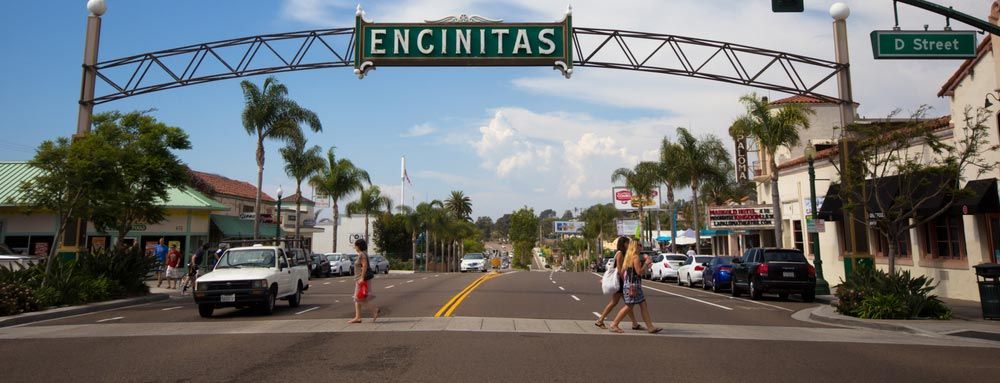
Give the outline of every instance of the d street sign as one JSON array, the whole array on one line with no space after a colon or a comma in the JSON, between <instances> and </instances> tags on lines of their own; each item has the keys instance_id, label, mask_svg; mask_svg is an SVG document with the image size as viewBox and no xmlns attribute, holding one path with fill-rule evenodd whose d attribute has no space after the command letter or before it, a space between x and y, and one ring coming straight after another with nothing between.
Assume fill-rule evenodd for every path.
<instances>
[{"instance_id":1,"label":"d street sign","mask_svg":"<svg viewBox=\"0 0 1000 383\"><path fill-rule=\"evenodd\" d=\"M355 56L355 74L362 79L369 70L382 66L548 66L560 70L568 79L572 72L572 33L571 12L567 11L565 18L561 22L549 23L507 23L478 16L454 16L422 23L375 23L367 21L364 13L359 7L356 13Z\"/></svg>"},{"instance_id":2,"label":"d street sign","mask_svg":"<svg viewBox=\"0 0 1000 383\"><path fill-rule=\"evenodd\" d=\"M972 31L873 31L870 35L874 59L967 59L976 57L976 32Z\"/></svg>"}]
</instances>

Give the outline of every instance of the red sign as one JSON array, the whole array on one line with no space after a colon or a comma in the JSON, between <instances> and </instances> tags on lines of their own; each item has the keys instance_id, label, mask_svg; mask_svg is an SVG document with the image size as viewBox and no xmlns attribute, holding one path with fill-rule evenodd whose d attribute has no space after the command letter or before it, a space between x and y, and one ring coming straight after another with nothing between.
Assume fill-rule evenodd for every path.
<instances>
[{"instance_id":1,"label":"red sign","mask_svg":"<svg viewBox=\"0 0 1000 383\"><path fill-rule=\"evenodd\" d=\"M632 194L630 190L620 190L615 193L615 198L617 201L626 202L630 202L632 198Z\"/></svg>"}]
</instances>

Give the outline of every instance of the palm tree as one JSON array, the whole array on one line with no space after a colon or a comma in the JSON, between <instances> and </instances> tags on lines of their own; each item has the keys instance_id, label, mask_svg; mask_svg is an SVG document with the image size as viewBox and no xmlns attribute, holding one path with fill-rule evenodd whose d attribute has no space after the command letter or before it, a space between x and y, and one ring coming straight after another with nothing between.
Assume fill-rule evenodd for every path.
<instances>
[{"instance_id":1,"label":"palm tree","mask_svg":"<svg viewBox=\"0 0 1000 383\"><path fill-rule=\"evenodd\" d=\"M730 128L730 134L736 137L749 137L756 140L760 149L766 157L770 175L775 239L777 246L781 247L783 242L782 223L782 216L778 186L778 171L775 156L776 150L780 147L792 147L797 146L800 140L798 131L799 127L807 130L810 126L809 115L815 114L814 110L795 104L785 105L774 112L767 98L751 93L740 98L740 102L747 108L747 113L735 121Z\"/></svg>"},{"instance_id":2,"label":"palm tree","mask_svg":"<svg viewBox=\"0 0 1000 383\"><path fill-rule=\"evenodd\" d=\"M471 200L467 195L466 197L462 191L452 191L450 197L443 203L449 212L459 219L467 220L471 220L472 207Z\"/></svg>"},{"instance_id":3,"label":"palm tree","mask_svg":"<svg viewBox=\"0 0 1000 383\"><path fill-rule=\"evenodd\" d=\"M366 189L362 190L357 200L350 203L346 206L348 217L354 214L365 214L365 241L370 243L369 236L369 219L370 215L391 211L392 209L392 202L389 197L381 195L381 190L377 185L373 185Z\"/></svg>"},{"instance_id":4,"label":"palm tree","mask_svg":"<svg viewBox=\"0 0 1000 383\"><path fill-rule=\"evenodd\" d=\"M651 200L652 194L659 182L658 168L658 164L653 162L639 162L634 169L624 168L619 168L612 173L612 182L624 182L626 187L632 191L633 195L633 200L644 201L638 205L639 222L644 222L643 217L644 207L645 201Z\"/></svg>"},{"instance_id":5,"label":"palm tree","mask_svg":"<svg viewBox=\"0 0 1000 383\"><path fill-rule=\"evenodd\" d=\"M424 264L424 271L427 271L427 264L430 254L430 249L431 235L430 231L431 227L434 223L437 210L443 207L442 201L434 200L430 202L420 202L414 211L414 221L412 226L408 226L408 230L412 227L411 238L413 242L414 254L415 252L417 231L422 230L424 234L425 249ZM409 221L407 224L410 225Z\"/></svg>"},{"instance_id":6,"label":"palm tree","mask_svg":"<svg viewBox=\"0 0 1000 383\"><path fill-rule=\"evenodd\" d=\"M302 182L317 173L323 170L325 163L321 155L321 148L315 145L307 149L306 142L304 138L299 137L290 141L287 146L281 149L281 153L286 163L285 168L285 173L296 180L295 235L296 240L300 238L301 187Z\"/></svg>"},{"instance_id":7,"label":"palm tree","mask_svg":"<svg viewBox=\"0 0 1000 383\"><path fill-rule=\"evenodd\" d=\"M349 160L345 158L336 159L334 146L328 150L324 168L310 179L310 183L316 191L331 198L333 202L333 214L334 222L332 230L332 240L334 252L336 251L338 242L339 212L339 201L356 192L363 190L365 184L371 184L369 174L364 170L357 167Z\"/></svg>"},{"instance_id":8,"label":"palm tree","mask_svg":"<svg viewBox=\"0 0 1000 383\"><path fill-rule=\"evenodd\" d=\"M660 153L659 170L660 181L666 185L666 193L671 216L671 241L673 242L677 236L677 228L676 221L672 218L676 216L676 208L674 190L675 186L683 185L683 180L679 171L677 171L676 165L682 157L682 147L665 136L661 143ZM676 245L670 247L675 250Z\"/></svg>"},{"instance_id":9,"label":"palm tree","mask_svg":"<svg viewBox=\"0 0 1000 383\"><path fill-rule=\"evenodd\" d=\"M253 227L254 234L253 238L257 239L259 235L259 219L261 204L261 190L264 165L265 161L264 140L271 140L287 141L304 136L300 124L306 122L315 133L322 130L321 122L315 113L300 106L294 101L287 97L288 92L287 88L271 75L264 80L262 88L247 80L241 82L245 101L245 105L242 115L242 122L245 129L248 134L257 138L256 160L258 169L257 188L254 208L255 216Z\"/></svg>"},{"instance_id":10,"label":"palm tree","mask_svg":"<svg viewBox=\"0 0 1000 383\"><path fill-rule=\"evenodd\" d=\"M677 138L680 149L674 166L681 180L680 185L688 187L692 190L693 215L691 220L696 237L695 246L696 253L700 253L700 223L699 216L700 206L698 196L700 189L701 182L707 179L723 177L730 162L729 155L722 143L718 138L712 135L707 135L698 140L686 128L677 128Z\"/></svg>"},{"instance_id":11,"label":"palm tree","mask_svg":"<svg viewBox=\"0 0 1000 383\"><path fill-rule=\"evenodd\" d=\"M618 216L617 208L610 204L599 204L591 207L584 211L580 216L585 223L584 230L585 234L590 234L589 239L597 239L599 244L603 244L605 239L605 234L614 233L615 227L615 220ZM599 247L598 251L604 251Z\"/></svg>"}]
</instances>

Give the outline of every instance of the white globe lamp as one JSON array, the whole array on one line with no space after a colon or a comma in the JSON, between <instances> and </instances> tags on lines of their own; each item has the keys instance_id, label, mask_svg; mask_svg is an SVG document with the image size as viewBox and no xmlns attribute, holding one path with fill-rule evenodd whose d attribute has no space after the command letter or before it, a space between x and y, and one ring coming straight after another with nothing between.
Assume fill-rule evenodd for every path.
<instances>
[{"instance_id":1,"label":"white globe lamp","mask_svg":"<svg viewBox=\"0 0 1000 383\"><path fill-rule=\"evenodd\" d=\"M107 8L106 4L104 0L89 0L87 3L87 8L91 15L100 17L105 13Z\"/></svg>"},{"instance_id":2,"label":"white globe lamp","mask_svg":"<svg viewBox=\"0 0 1000 383\"><path fill-rule=\"evenodd\" d=\"M837 21L841 21L845 20L849 17L850 13L850 8L846 4L841 2L838 2L831 5L829 12L831 17Z\"/></svg>"}]
</instances>

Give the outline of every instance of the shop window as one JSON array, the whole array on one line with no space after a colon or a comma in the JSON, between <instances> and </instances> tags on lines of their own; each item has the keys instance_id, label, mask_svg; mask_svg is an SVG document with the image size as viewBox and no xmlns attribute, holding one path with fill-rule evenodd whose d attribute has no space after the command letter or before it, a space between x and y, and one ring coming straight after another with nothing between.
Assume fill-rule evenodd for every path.
<instances>
[{"instance_id":1,"label":"shop window","mask_svg":"<svg viewBox=\"0 0 1000 383\"><path fill-rule=\"evenodd\" d=\"M960 215L957 217L951 216L942 216L924 226L924 239L925 246L931 258L950 259L960 259L964 258L964 234Z\"/></svg>"},{"instance_id":2,"label":"shop window","mask_svg":"<svg viewBox=\"0 0 1000 383\"><path fill-rule=\"evenodd\" d=\"M254 206L252 205L242 205L242 212L245 213L254 213Z\"/></svg>"},{"instance_id":3,"label":"shop window","mask_svg":"<svg viewBox=\"0 0 1000 383\"><path fill-rule=\"evenodd\" d=\"M5 236L5 243L10 249L16 253L21 254L28 254L30 236Z\"/></svg>"},{"instance_id":4,"label":"shop window","mask_svg":"<svg viewBox=\"0 0 1000 383\"><path fill-rule=\"evenodd\" d=\"M802 222L803 221L799 220L792 221L793 231L793 236L794 244L795 248L799 250L804 251L804 238L802 227Z\"/></svg>"},{"instance_id":5,"label":"shop window","mask_svg":"<svg viewBox=\"0 0 1000 383\"><path fill-rule=\"evenodd\" d=\"M898 239L896 258L910 258L912 253L912 245L910 240L909 229ZM875 248L876 255L880 257L888 257L889 251L888 240L880 233L876 232L872 232L871 237L876 239Z\"/></svg>"}]
</instances>

